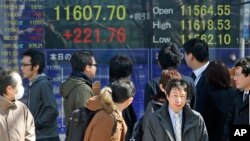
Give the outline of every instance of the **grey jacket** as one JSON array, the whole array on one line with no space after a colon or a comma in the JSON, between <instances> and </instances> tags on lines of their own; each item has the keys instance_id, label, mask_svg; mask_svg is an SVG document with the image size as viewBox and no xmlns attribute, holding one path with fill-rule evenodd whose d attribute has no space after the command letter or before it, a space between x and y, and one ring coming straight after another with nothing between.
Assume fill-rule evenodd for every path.
<instances>
[{"instance_id":1,"label":"grey jacket","mask_svg":"<svg viewBox=\"0 0 250 141\"><path fill-rule=\"evenodd\" d=\"M168 105L165 104L158 110L153 113L147 117L146 121L145 130L143 137L143 141L175 141L175 137L173 128L172 124L168 110ZM206 127L203 119L201 115L197 112L190 109L188 105L183 108L183 118L182 124L183 122L182 129L182 141L208 141L208 135Z\"/></svg>"},{"instance_id":2,"label":"grey jacket","mask_svg":"<svg viewBox=\"0 0 250 141\"><path fill-rule=\"evenodd\" d=\"M33 116L35 121L36 131L36 138L39 139L45 139L54 137L58 137L57 120L58 112L57 105L54 94L53 95L53 90L51 82L49 78L43 74L42 75L38 75L35 79L30 82L28 90L28 94L27 105Z\"/></svg>"}]
</instances>

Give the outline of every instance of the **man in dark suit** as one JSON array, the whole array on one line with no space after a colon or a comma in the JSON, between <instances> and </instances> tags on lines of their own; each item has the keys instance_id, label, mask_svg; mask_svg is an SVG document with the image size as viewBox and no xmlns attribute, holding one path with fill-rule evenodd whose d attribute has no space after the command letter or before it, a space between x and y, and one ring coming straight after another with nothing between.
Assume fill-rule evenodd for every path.
<instances>
[{"instance_id":1,"label":"man in dark suit","mask_svg":"<svg viewBox=\"0 0 250 141\"><path fill-rule=\"evenodd\" d=\"M227 139L229 136L230 125L248 125L250 124L249 117L249 101L250 81L250 57L245 57L247 58L242 58L238 60L235 64L235 73L234 78L235 84L237 89L239 89L238 93L236 93L234 100L233 107L225 123L225 127L224 134Z\"/></svg>"},{"instance_id":2,"label":"man in dark suit","mask_svg":"<svg viewBox=\"0 0 250 141\"><path fill-rule=\"evenodd\" d=\"M158 56L158 62L162 70L162 71L167 70L170 68L174 69L178 69L182 59L183 59L183 55L179 49L176 44L172 43L166 43L160 50ZM145 86L144 105L144 109L146 109L148 103L151 99L152 97L153 96L160 92L159 84L160 76L155 78L154 78L148 82ZM189 102L187 103L192 107L193 107L195 99L196 92L194 84L194 82L191 77L181 75L182 79L186 81L190 87L190 91L191 93L190 97L188 97Z\"/></svg>"},{"instance_id":3,"label":"man in dark suit","mask_svg":"<svg viewBox=\"0 0 250 141\"><path fill-rule=\"evenodd\" d=\"M202 40L198 39L192 39L188 41L183 45L183 46L185 53L185 60L189 68L190 67L191 68L193 72L192 77L194 80L196 88L197 95L196 96L196 101L194 109L201 113L201 115L204 115L204 104L206 100L206 92L208 85L208 83L206 77L206 69L209 64L209 55L208 46L206 42Z\"/></svg>"}]
</instances>

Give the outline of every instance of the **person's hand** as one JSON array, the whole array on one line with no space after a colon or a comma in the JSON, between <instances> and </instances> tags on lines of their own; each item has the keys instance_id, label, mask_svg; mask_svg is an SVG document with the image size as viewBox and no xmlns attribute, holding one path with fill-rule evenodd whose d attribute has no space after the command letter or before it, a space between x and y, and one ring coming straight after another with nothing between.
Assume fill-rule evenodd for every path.
<instances>
[{"instance_id":1,"label":"person's hand","mask_svg":"<svg viewBox=\"0 0 250 141\"><path fill-rule=\"evenodd\" d=\"M95 95L99 95L100 94L101 86L101 82L99 81L95 81L92 85L92 90L94 94Z\"/></svg>"}]
</instances>

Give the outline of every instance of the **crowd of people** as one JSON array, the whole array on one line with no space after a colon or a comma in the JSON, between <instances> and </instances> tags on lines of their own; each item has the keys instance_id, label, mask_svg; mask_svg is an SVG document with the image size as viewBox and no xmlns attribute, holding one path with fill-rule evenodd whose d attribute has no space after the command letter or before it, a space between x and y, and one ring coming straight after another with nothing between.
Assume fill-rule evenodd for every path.
<instances>
[{"instance_id":1,"label":"crowd of people","mask_svg":"<svg viewBox=\"0 0 250 141\"><path fill-rule=\"evenodd\" d=\"M161 68L161 75L151 80L145 84L144 105L145 113L138 121L132 104L133 98L136 93L134 84L131 78L133 71L133 62L128 56L122 55L116 55L109 61L109 84L100 88L94 89L93 79L95 78L96 72L98 65L93 54L89 51L80 50L73 53L70 60L72 71L69 77L61 84L60 93L63 99L63 106L65 115L66 127L73 111L80 108L85 107L93 111L98 111L94 116L87 128L84 136L83 141L194 141L229 141L230 130L231 125L249 125L249 101L250 79L250 57L241 58L236 61L233 69L229 69L223 61L219 60L209 60L209 48L205 41L198 39L191 39L183 45L184 53L182 53L175 43L166 43L160 50L158 54L157 60ZM57 129L57 119L58 115L57 104L53 92L53 88L50 78L43 73L45 65L45 58L43 53L34 49L28 49L22 55L21 72L23 77L16 71L0 69L0 137L5 141L60 141ZM183 57L187 65L192 71L191 76L182 75L178 70ZM28 79L28 87L24 90L22 82L22 78ZM112 128L115 124L116 129L114 134L112 134ZM118 123L114 124L114 120Z\"/></svg>"}]
</instances>

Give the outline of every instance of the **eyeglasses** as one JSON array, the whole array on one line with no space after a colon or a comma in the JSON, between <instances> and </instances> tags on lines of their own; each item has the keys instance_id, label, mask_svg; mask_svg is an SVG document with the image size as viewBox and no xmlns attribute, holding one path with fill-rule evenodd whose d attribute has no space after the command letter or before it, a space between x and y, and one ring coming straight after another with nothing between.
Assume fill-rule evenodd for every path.
<instances>
[{"instance_id":1,"label":"eyeglasses","mask_svg":"<svg viewBox=\"0 0 250 141\"><path fill-rule=\"evenodd\" d=\"M33 64L27 64L23 63L20 65L26 67L27 66L31 66Z\"/></svg>"},{"instance_id":2,"label":"eyeglasses","mask_svg":"<svg viewBox=\"0 0 250 141\"><path fill-rule=\"evenodd\" d=\"M90 66L93 66L98 67L98 64L90 64Z\"/></svg>"}]
</instances>

